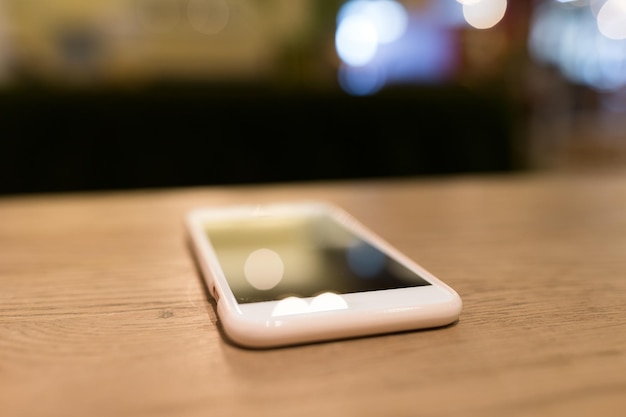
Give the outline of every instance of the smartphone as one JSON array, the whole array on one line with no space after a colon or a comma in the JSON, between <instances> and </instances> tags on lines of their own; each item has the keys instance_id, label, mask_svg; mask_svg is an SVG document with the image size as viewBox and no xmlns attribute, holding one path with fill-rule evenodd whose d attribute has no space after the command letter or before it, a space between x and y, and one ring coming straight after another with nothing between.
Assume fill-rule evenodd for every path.
<instances>
[{"instance_id":1,"label":"smartphone","mask_svg":"<svg viewBox=\"0 0 626 417\"><path fill-rule=\"evenodd\" d=\"M216 300L217 314L226 336L237 345L256 348L274 347L442 326L458 321L462 306L461 299L455 291L383 240L341 208L324 202L295 202L260 205L221 206L196 209L187 214L186 225L191 244L211 296Z\"/></svg>"}]
</instances>

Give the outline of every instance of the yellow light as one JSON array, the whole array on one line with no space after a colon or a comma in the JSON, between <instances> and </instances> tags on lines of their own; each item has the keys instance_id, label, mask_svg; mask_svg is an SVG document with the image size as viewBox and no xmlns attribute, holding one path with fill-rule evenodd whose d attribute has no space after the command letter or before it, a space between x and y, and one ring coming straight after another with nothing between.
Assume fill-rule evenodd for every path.
<instances>
[{"instance_id":1,"label":"yellow light","mask_svg":"<svg viewBox=\"0 0 626 417\"><path fill-rule=\"evenodd\" d=\"M228 24L230 17L230 8L228 4L225 0L189 0L187 7L187 15L190 23L194 29L201 33L208 35L216 34L222 31Z\"/></svg>"},{"instance_id":2,"label":"yellow light","mask_svg":"<svg viewBox=\"0 0 626 417\"><path fill-rule=\"evenodd\" d=\"M477 29L487 29L492 27L501 21L505 14L507 7L507 0L456 0L463 5L463 15L468 24Z\"/></svg>"}]
</instances>

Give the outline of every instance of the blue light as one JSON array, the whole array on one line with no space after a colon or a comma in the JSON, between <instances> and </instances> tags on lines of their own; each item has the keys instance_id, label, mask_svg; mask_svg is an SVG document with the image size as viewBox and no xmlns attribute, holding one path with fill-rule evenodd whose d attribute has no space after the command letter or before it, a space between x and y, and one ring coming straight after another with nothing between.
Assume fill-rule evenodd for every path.
<instances>
[{"instance_id":1,"label":"blue light","mask_svg":"<svg viewBox=\"0 0 626 417\"><path fill-rule=\"evenodd\" d=\"M458 47L456 30L459 26L464 25L461 10L456 0L439 0L428 3L428 7L420 7L408 12L399 2L392 0L352 0L344 4L337 16L337 31L335 37L337 53L342 62L338 72L338 80L341 88L349 94L361 96L375 94L388 84L425 83L436 83L448 80L458 65L457 56Z\"/></svg>"},{"instance_id":2,"label":"blue light","mask_svg":"<svg viewBox=\"0 0 626 417\"><path fill-rule=\"evenodd\" d=\"M344 63L353 66L362 66L371 61L375 55L380 44L389 44L399 39L405 32L408 22L407 12L401 4L392 0L353 0L345 4L340 10L337 17L337 27L335 42L338 55Z\"/></svg>"},{"instance_id":3,"label":"blue light","mask_svg":"<svg viewBox=\"0 0 626 417\"><path fill-rule=\"evenodd\" d=\"M338 55L346 64L354 66L359 66L367 64L375 55L378 44L378 38L375 26L371 20L365 16L357 15L348 15L339 24L337 29L335 42Z\"/></svg>"},{"instance_id":4,"label":"blue light","mask_svg":"<svg viewBox=\"0 0 626 417\"><path fill-rule=\"evenodd\" d=\"M599 30L598 23L593 7L587 6L573 7L567 6L555 2L545 4L537 9L531 23L529 39L529 49L532 55L539 61L556 66L566 78L575 83L585 85L601 91L614 91L626 86L626 40L610 39Z\"/></svg>"},{"instance_id":5,"label":"blue light","mask_svg":"<svg viewBox=\"0 0 626 417\"><path fill-rule=\"evenodd\" d=\"M349 248L347 252L347 261L350 268L358 277L365 279L369 279L373 278L382 272L386 264L386 258L384 254L375 248L364 243L361 243Z\"/></svg>"},{"instance_id":6,"label":"blue light","mask_svg":"<svg viewBox=\"0 0 626 417\"><path fill-rule=\"evenodd\" d=\"M365 96L374 94L380 90L385 83L385 76L381 68L373 65L361 67L352 67L344 65L339 69L339 81L341 88L349 94L357 96Z\"/></svg>"}]
</instances>

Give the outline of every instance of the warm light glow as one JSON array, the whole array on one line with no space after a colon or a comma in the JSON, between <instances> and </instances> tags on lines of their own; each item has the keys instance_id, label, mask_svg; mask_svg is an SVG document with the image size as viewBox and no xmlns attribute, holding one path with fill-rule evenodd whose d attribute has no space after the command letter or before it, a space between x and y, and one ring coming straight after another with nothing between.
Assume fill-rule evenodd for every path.
<instances>
[{"instance_id":1,"label":"warm light glow","mask_svg":"<svg viewBox=\"0 0 626 417\"><path fill-rule=\"evenodd\" d=\"M247 258L245 262L244 269L246 280L255 288L261 290L268 290L273 288L282 280L284 272L284 264L279 254L272 250L265 248L253 251Z\"/></svg>"},{"instance_id":2,"label":"warm light glow","mask_svg":"<svg viewBox=\"0 0 626 417\"><path fill-rule=\"evenodd\" d=\"M176 2L156 2L149 0L137 0L135 3L135 9L137 21L141 24L142 28L149 31L162 33L172 31L179 23L181 19L179 7Z\"/></svg>"},{"instance_id":3,"label":"warm light glow","mask_svg":"<svg viewBox=\"0 0 626 417\"><path fill-rule=\"evenodd\" d=\"M602 7L599 12L597 18L598 27L601 33L608 38L616 40L626 39L626 0L608 0Z\"/></svg>"},{"instance_id":4,"label":"warm light glow","mask_svg":"<svg viewBox=\"0 0 626 417\"><path fill-rule=\"evenodd\" d=\"M463 6L463 15L468 24L478 29L487 29L492 27L501 21L505 14L507 7L507 0L461 0L459 1Z\"/></svg>"},{"instance_id":5,"label":"warm light glow","mask_svg":"<svg viewBox=\"0 0 626 417\"><path fill-rule=\"evenodd\" d=\"M228 24L230 16L230 9L228 3L224 0L189 0L187 7L187 16L192 27L199 32L204 34L211 35L216 34L223 30Z\"/></svg>"}]
</instances>

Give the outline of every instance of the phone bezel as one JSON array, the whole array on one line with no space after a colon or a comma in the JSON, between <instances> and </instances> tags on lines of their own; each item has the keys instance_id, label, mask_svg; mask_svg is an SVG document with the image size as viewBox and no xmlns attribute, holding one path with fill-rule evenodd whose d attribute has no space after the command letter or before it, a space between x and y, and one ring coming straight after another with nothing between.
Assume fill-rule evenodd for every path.
<instances>
[{"instance_id":1,"label":"phone bezel","mask_svg":"<svg viewBox=\"0 0 626 417\"><path fill-rule=\"evenodd\" d=\"M330 203L309 201L266 204L206 207L193 210L186 215L186 226L203 276L210 292L217 303L217 312L227 336L237 344L250 347L268 347L432 327L443 326L458 320L462 307L461 299L455 291L362 224L344 210ZM229 285L203 225L208 220L247 218L251 216L268 216L316 214L326 214L357 235L399 262L431 284L424 286L341 294L350 308L345 309L313 312L274 317L272 313L279 301L267 301L242 304L238 303ZM310 297L302 299L308 303L312 301Z\"/></svg>"}]
</instances>

